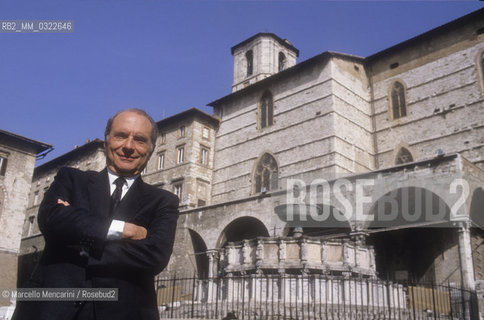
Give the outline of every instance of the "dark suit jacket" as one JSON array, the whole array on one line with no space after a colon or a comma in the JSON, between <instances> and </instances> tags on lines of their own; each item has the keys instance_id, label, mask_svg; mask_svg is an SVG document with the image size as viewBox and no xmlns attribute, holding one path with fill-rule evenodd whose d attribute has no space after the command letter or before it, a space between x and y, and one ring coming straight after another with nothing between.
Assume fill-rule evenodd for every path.
<instances>
[{"instance_id":1,"label":"dark suit jacket","mask_svg":"<svg viewBox=\"0 0 484 320\"><path fill-rule=\"evenodd\" d=\"M86 303L62 301L18 302L13 320L41 319L52 320L80 319L77 313L84 308L94 308L97 320L110 319L158 319L154 286L154 276L167 266L172 250L178 214L178 199L175 195L147 184L139 178L135 181L119 205L114 217L109 217L110 193L107 171L97 172L84 172L70 168L61 168L40 206L38 218L39 225L46 242L42 257L27 287L57 288L118 288L119 301ZM105 240L112 218L143 226L148 230L147 238L142 240ZM59 198L69 202L70 206L56 204ZM79 255L79 247L83 247L89 256Z\"/></svg>"}]
</instances>

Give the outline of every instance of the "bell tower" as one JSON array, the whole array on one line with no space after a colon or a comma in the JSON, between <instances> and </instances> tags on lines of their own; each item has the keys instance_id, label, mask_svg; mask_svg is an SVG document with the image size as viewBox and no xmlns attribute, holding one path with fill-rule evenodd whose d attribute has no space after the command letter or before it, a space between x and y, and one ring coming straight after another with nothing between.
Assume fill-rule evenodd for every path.
<instances>
[{"instance_id":1,"label":"bell tower","mask_svg":"<svg viewBox=\"0 0 484 320\"><path fill-rule=\"evenodd\" d=\"M265 78L284 70L295 65L299 52L287 39L282 39L272 33L259 33L231 48L232 55L234 56L234 80L232 88L232 92L237 91Z\"/></svg>"}]
</instances>

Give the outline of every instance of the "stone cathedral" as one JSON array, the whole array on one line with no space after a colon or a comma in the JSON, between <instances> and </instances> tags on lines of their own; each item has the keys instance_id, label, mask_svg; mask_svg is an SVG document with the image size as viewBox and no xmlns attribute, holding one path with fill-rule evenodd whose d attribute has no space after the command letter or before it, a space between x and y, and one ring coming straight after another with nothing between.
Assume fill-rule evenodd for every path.
<instances>
[{"instance_id":1,"label":"stone cathedral","mask_svg":"<svg viewBox=\"0 0 484 320\"><path fill-rule=\"evenodd\" d=\"M373 277L399 282L457 283L473 290L483 287L484 274L484 10L479 10L367 57L328 51L301 62L297 61L299 50L290 41L272 33L259 33L233 46L234 72L231 93L210 102L212 115L193 108L158 121L160 132L155 151L141 177L147 182L173 192L180 197L180 214L173 257L165 273L194 275L202 279L252 274L316 274ZM101 140L94 140L35 168L19 253L19 284L26 279L44 244L36 222L37 207L60 166L71 166L86 170L102 170L105 162Z\"/></svg>"}]
</instances>

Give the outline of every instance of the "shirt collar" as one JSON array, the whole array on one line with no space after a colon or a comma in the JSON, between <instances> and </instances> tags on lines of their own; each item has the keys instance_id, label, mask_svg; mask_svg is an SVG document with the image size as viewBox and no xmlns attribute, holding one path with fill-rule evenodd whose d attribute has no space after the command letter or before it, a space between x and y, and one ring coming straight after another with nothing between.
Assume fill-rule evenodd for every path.
<instances>
[{"instance_id":1,"label":"shirt collar","mask_svg":"<svg viewBox=\"0 0 484 320\"><path fill-rule=\"evenodd\" d=\"M107 169L110 186L111 186L115 183L114 182L119 176L114 173L108 168ZM131 177L123 177L126 181L128 190L131 187L134 182L139 176L139 174Z\"/></svg>"}]
</instances>

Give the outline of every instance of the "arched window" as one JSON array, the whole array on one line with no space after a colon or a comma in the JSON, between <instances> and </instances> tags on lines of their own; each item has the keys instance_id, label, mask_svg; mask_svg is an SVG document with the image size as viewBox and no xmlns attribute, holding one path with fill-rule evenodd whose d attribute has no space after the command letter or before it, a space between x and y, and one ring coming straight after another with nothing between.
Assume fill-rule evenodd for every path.
<instances>
[{"instance_id":1,"label":"arched window","mask_svg":"<svg viewBox=\"0 0 484 320\"><path fill-rule=\"evenodd\" d=\"M0 219L2 216L4 205L4 191L3 187L0 186Z\"/></svg>"},{"instance_id":2,"label":"arched window","mask_svg":"<svg viewBox=\"0 0 484 320\"><path fill-rule=\"evenodd\" d=\"M247 69L247 77L251 76L253 73L253 54L252 50L248 50L250 51L247 51L245 57L246 55Z\"/></svg>"},{"instance_id":3,"label":"arched window","mask_svg":"<svg viewBox=\"0 0 484 320\"><path fill-rule=\"evenodd\" d=\"M0 155L0 176L4 176L6 173L7 162L7 158Z\"/></svg>"},{"instance_id":4,"label":"arched window","mask_svg":"<svg viewBox=\"0 0 484 320\"><path fill-rule=\"evenodd\" d=\"M259 106L259 128L264 128L272 125L273 123L273 99L272 94L268 91L266 91L263 95L260 101Z\"/></svg>"},{"instance_id":5,"label":"arched window","mask_svg":"<svg viewBox=\"0 0 484 320\"><path fill-rule=\"evenodd\" d=\"M274 157L268 153L264 153L259 159L256 165L254 173L254 193L264 192L277 189L278 187L278 166L276 161Z\"/></svg>"},{"instance_id":6,"label":"arched window","mask_svg":"<svg viewBox=\"0 0 484 320\"><path fill-rule=\"evenodd\" d=\"M390 100L392 115L392 119L397 119L406 116L407 112L406 111L406 93L405 86L400 81L396 81L392 86L390 93Z\"/></svg>"},{"instance_id":7,"label":"arched window","mask_svg":"<svg viewBox=\"0 0 484 320\"><path fill-rule=\"evenodd\" d=\"M398 151L395 161L395 163L396 165L413 162L413 157L409 150L403 147Z\"/></svg>"},{"instance_id":8,"label":"arched window","mask_svg":"<svg viewBox=\"0 0 484 320\"><path fill-rule=\"evenodd\" d=\"M484 94L484 50L481 50L477 58L478 74L481 86L481 90Z\"/></svg>"},{"instance_id":9,"label":"arched window","mask_svg":"<svg viewBox=\"0 0 484 320\"><path fill-rule=\"evenodd\" d=\"M480 72L483 79L484 79L484 49L482 52L481 50L480 61Z\"/></svg>"},{"instance_id":10,"label":"arched window","mask_svg":"<svg viewBox=\"0 0 484 320\"><path fill-rule=\"evenodd\" d=\"M278 70L280 73L280 71L284 70L285 65L286 61L286 58L283 52L279 52Z\"/></svg>"}]
</instances>

